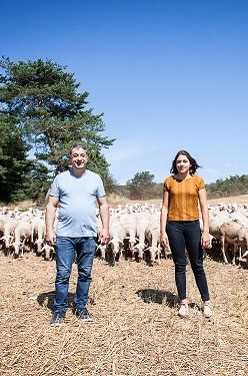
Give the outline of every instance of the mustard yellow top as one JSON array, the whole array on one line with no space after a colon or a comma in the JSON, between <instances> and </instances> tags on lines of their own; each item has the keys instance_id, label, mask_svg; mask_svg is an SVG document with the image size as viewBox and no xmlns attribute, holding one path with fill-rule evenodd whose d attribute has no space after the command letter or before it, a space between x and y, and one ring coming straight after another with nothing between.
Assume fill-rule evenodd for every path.
<instances>
[{"instance_id":1,"label":"mustard yellow top","mask_svg":"<svg viewBox=\"0 0 248 376\"><path fill-rule=\"evenodd\" d=\"M169 193L168 211L167 220L176 221L193 221L199 219L198 196L198 191L204 188L205 184L203 180L199 175L193 175L188 178L183 180L177 180L174 176L170 176L164 180L164 190L168 191Z\"/></svg>"}]
</instances>

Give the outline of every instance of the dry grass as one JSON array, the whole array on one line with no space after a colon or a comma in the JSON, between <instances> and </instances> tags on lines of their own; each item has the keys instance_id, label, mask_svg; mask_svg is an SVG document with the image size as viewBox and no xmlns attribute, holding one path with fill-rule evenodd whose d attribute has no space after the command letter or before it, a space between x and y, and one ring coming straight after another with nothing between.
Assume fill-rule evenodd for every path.
<instances>
[{"instance_id":1,"label":"dry grass","mask_svg":"<svg viewBox=\"0 0 248 376\"><path fill-rule=\"evenodd\" d=\"M0 352L0 375L37 376L45 375L88 376L180 376L246 375L248 367L248 269L239 268L206 258L205 265L215 315L209 320L203 318L200 309L200 299L190 267L187 272L187 287L190 304L190 314L188 319L180 319L177 315L173 262L169 259L162 259L160 264L150 268L146 264L122 260L114 267L110 267L105 263L95 258L93 272L93 280L90 291L90 299L88 307L94 318L92 323L82 323L74 317L69 307L65 322L61 327L50 327L49 323L54 295L55 262L45 262L31 252L20 259L14 259L0 254L0 271L1 275L0 290ZM76 285L77 271L74 263L70 284L69 301L71 302Z\"/></svg>"},{"instance_id":2,"label":"dry grass","mask_svg":"<svg viewBox=\"0 0 248 376\"><path fill-rule=\"evenodd\" d=\"M245 375L248 364L248 332L248 270L206 259L205 264L215 314L211 320L203 319L200 309L200 298L189 268L188 273L188 295L191 305L189 319L179 319L175 305L176 299L172 260L162 260L161 264L150 268L144 264L122 260L113 268L95 258L89 308L94 317L93 323L83 324L73 316L71 309L67 311L66 322L59 328L49 327L54 291L55 262L46 262L32 254L26 254L23 259L15 260L1 255L0 317L1 362L0 375L83 375L122 376L209 375ZM71 302L75 288L77 272L74 264L71 279L69 298Z\"/></svg>"}]
</instances>

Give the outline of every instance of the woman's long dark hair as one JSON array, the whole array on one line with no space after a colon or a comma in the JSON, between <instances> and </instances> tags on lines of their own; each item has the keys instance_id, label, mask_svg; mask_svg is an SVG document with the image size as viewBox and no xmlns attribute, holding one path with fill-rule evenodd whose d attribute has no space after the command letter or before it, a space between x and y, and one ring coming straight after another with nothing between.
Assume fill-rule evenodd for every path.
<instances>
[{"instance_id":1,"label":"woman's long dark hair","mask_svg":"<svg viewBox=\"0 0 248 376\"><path fill-rule=\"evenodd\" d=\"M189 160L191 165L189 170L190 174L191 175L195 174L196 170L201 167L192 156L188 152L184 150L180 150L176 155L172 163L172 166L170 170L170 173L175 174L179 173L178 172L176 165L177 160L180 154L181 155L185 155L188 159Z\"/></svg>"}]
</instances>

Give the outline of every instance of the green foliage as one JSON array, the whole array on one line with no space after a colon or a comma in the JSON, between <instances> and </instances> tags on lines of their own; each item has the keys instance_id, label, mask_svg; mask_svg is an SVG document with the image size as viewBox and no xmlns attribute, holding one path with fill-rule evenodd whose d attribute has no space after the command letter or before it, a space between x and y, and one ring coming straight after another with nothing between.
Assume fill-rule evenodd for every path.
<instances>
[{"instance_id":1,"label":"green foliage","mask_svg":"<svg viewBox=\"0 0 248 376\"><path fill-rule=\"evenodd\" d=\"M103 121L103 114L94 115L91 109L86 109L88 92L78 93L79 85L74 78L74 74L66 72L66 68L49 60L44 61L40 59L36 61L20 61L16 63L12 62L7 58L2 57L0 61L0 68L2 72L0 76L0 115L13 119L13 133L16 138L20 137L24 150L33 149L38 164L33 164L33 173L37 175L35 180L38 186L42 186L45 176L34 170L42 163L50 169L55 175L68 167L68 161L67 154L73 144L78 143L85 144L89 151L90 161L89 168L110 179L108 172L109 165L101 152L102 148L109 148L115 140L102 135L105 130L105 125ZM23 162L27 163L26 156L23 156ZM43 182L37 183L42 175ZM30 190L26 193L31 195Z\"/></svg>"},{"instance_id":2,"label":"green foliage","mask_svg":"<svg viewBox=\"0 0 248 376\"><path fill-rule=\"evenodd\" d=\"M148 199L153 197L153 189L155 184L153 181L154 177L153 173L152 175L149 171L143 171L145 172L140 172L135 174L134 178L130 180L127 182L127 186L130 192L130 198L133 199Z\"/></svg>"},{"instance_id":3,"label":"green foliage","mask_svg":"<svg viewBox=\"0 0 248 376\"><path fill-rule=\"evenodd\" d=\"M37 204L41 206L45 204L45 198L48 191L50 187L52 179L49 176L49 171L47 167L43 164L37 161L38 160L33 160L29 165L28 173L27 174L25 184L25 191L27 196L31 200Z\"/></svg>"},{"instance_id":4,"label":"green foliage","mask_svg":"<svg viewBox=\"0 0 248 376\"><path fill-rule=\"evenodd\" d=\"M21 132L15 127L15 118L0 113L0 135L1 133L0 142L0 183L1 187L0 194L0 201L5 202L10 202L16 198L21 199L25 198L23 187L29 167L29 163L27 157L28 148L23 141Z\"/></svg>"},{"instance_id":5,"label":"green foliage","mask_svg":"<svg viewBox=\"0 0 248 376\"><path fill-rule=\"evenodd\" d=\"M248 193L248 175L244 175L240 176L237 175L233 176L229 176L231 177L224 180L223 179L219 179L214 183L213 183L206 185L207 195L208 193L208 198L212 198L227 197L240 195Z\"/></svg>"}]
</instances>

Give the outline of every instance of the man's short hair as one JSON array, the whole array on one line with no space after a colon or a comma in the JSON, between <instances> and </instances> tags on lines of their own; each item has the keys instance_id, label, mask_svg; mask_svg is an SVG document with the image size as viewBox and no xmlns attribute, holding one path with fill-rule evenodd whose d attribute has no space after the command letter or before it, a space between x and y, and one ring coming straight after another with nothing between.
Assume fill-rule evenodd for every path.
<instances>
[{"instance_id":1,"label":"man's short hair","mask_svg":"<svg viewBox=\"0 0 248 376\"><path fill-rule=\"evenodd\" d=\"M88 151L87 148L88 147L86 147L82 144L74 144L71 148L69 152L69 156L70 155L72 154L72 150L76 148L79 149L77 148L81 148L85 151L86 155Z\"/></svg>"}]
</instances>

